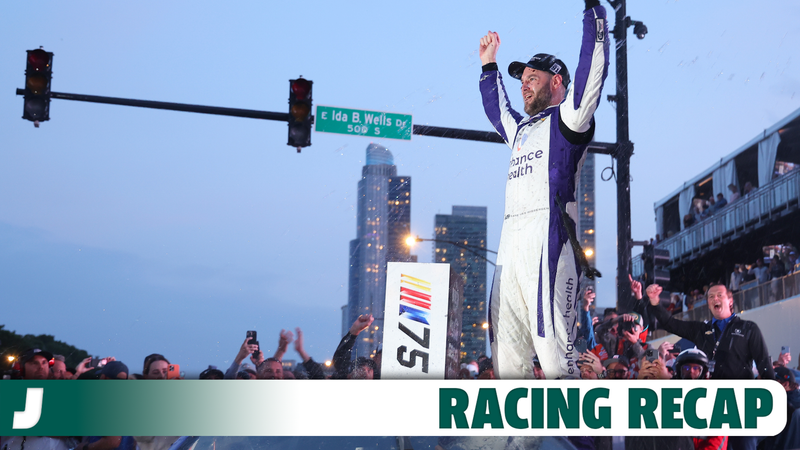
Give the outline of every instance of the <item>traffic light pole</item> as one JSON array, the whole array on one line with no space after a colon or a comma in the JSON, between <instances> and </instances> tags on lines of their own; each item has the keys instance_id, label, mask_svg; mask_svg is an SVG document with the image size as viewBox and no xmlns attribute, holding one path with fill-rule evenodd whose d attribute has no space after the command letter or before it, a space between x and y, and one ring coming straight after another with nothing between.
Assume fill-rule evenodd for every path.
<instances>
[{"instance_id":1,"label":"traffic light pole","mask_svg":"<svg viewBox=\"0 0 800 450\"><path fill-rule=\"evenodd\" d=\"M626 13L626 0L609 0L610 5L615 9L615 26L613 33L616 43L616 101L617 123L617 147L614 154L617 164L616 176L617 192L617 308L621 313L633 310L633 302L631 288L628 279L630 272L631 248L631 212L630 189L630 159L633 153L633 144L629 138L628 105L627 56L627 31L628 25Z\"/></svg>"}]
</instances>

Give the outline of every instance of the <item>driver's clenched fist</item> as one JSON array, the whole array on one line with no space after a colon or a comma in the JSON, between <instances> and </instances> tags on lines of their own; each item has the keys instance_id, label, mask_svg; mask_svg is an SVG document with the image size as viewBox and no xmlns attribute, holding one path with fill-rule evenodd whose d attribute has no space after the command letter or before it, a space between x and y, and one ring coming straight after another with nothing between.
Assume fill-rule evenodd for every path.
<instances>
[{"instance_id":1,"label":"driver's clenched fist","mask_svg":"<svg viewBox=\"0 0 800 450\"><path fill-rule=\"evenodd\" d=\"M496 63L496 57L498 49L500 45L500 39L498 33L496 32L489 31L488 34L480 39L479 54L482 64L485 65L491 63Z\"/></svg>"}]
</instances>

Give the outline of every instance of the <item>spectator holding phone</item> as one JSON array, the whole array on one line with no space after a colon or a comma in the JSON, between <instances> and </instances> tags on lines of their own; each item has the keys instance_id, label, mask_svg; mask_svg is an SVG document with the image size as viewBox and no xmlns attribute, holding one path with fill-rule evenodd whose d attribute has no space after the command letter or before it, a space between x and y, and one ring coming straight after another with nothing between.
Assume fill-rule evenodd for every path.
<instances>
[{"instance_id":1,"label":"spectator holding phone","mask_svg":"<svg viewBox=\"0 0 800 450\"><path fill-rule=\"evenodd\" d=\"M252 356L257 349L258 351L258 345L254 343L251 343L251 336L247 336L241 346L231 365L227 370L223 379L238 379L237 374L240 372L239 369L243 361L250 355L253 362L258 367L256 360Z\"/></svg>"},{"instance_id":2,"label":"spectator holding phone","mask_svg":"<svg viewBox=\"0 0 800 450\"><path fill-rule=\"evenodd\" d=\"M597 318L593 319L590 312L590 306L595 300L596 294L591 286L589 286L584 291L582 298L581 310L578 319L580 324L578 328L577 335L578 337L582 337L587 341L588 348L592 348L596 347L597 343L595 339L594 329L594 325Z\"/></svg>"},{"instance_id":3,"label":"spectator holding phone","mask_svg":"<svg viewBox=\"0 0 800 450\"><path fill-rule=\"evenodd\" d=\"M608 377L608 374L599 357L590 351L585 351L579 355L578 365L582 379L604 379Z\"/></svg>"}]
</instances>

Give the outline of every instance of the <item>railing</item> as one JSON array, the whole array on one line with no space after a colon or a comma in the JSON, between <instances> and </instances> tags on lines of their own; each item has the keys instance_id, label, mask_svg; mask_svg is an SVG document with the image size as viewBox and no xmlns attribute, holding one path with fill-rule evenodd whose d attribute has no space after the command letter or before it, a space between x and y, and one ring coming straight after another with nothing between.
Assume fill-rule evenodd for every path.
<instances>
[{"instance_id":1,"label":"railing","mask_svg":"<svg viewBox=\"0 0 800 450\"><path fill-rule=\"evenodd\" d=\"M656 244L656 248L667 249L673 262L709 246L713 243L730 236L744 233L746 228L780 215L782 210L789 205L797 203L800 198L800 170L795 170L774 180L753 192L750 196L741 198L725 206L711 216ZM631 259L632 274L639 277L644 271L640 254Z\"/></svg>"},{"instance_id":2,"label":"railing","mask_svg":"<svg viewBox=\"0 0 800 450\"><path fill-rule=\"evenodd\" d=\"M800 294L800 271L783 277L774 279L748 289L733 293L734 311L741 312L767 305ZM705 299L694 304L693 309L676 314L672 317L686 321L703 321L712 319ZM651 339L662 337L668 334L663 330L658 330L651 333Z\"/></svg>"},{"instance_id":3,"label":"railing","mask_svg":"<svg viewBox=\"0 0 800 450\"><path fill-rule=\"evenodd\" d=\"M727 205L709 217L671 237L657 244L657 247L669 250L672 261L708 246L713 242L725 237L743 232L745 228L770 219L776 215L780 215L781 210L792 203L796 203L800 197L800 171L793 171L785 175L773 180L747 197L743 197Z\"/></svg>"}]
</instances>

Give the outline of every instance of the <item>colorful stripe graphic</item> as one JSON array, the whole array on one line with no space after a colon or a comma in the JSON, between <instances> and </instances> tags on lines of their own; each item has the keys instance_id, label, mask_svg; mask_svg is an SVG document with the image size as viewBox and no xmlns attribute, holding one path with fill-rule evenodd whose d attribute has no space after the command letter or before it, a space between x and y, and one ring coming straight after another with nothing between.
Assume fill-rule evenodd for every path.
<instances>
[{"instance_id":1,"label":"colorful stripe graphic","mask_svg":"<svg viewBox=\"0 0 800 450\"><path fill-rule=\"evenodd\" d=\"M429 326L428 318L432 300L431 291L431 283L427 281L407 275L401 273L400 303L399 310L400 316Z\"/></svg>"}]
</instances>

